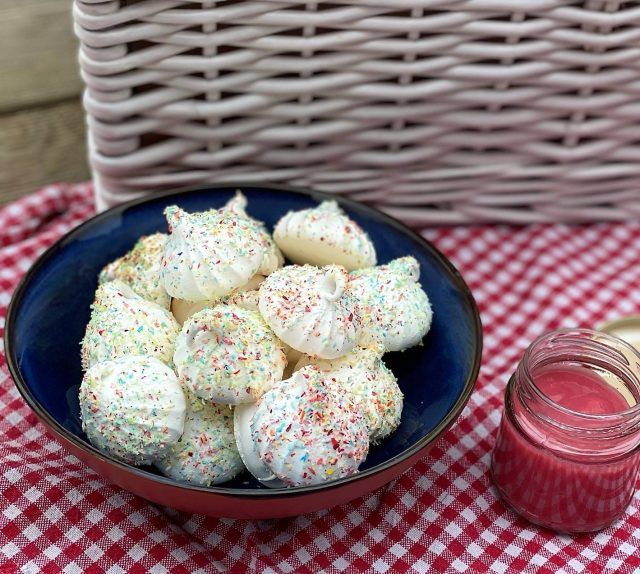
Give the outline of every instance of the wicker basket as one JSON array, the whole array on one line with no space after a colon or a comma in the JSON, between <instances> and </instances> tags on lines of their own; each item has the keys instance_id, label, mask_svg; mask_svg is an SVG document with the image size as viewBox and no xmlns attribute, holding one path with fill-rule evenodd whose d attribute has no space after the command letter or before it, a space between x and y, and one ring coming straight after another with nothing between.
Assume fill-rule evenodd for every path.
<instances>
[{"instance_id":1,"label":"wicker basket","mask_svg":"<svg viewBox=\"0 0 640 574\"><path fill-rule=\"evenodd\" d=\"M283 182L341 193L382 206L386 211L416 223L451 223L477 221L611 220L640 216L640 3L615 0L332 0L321 2L298 0L75 0L74 17L79 40L92 165L100 207L112 204L154 189L232 180Z\"/></svg>"}]
</instances>

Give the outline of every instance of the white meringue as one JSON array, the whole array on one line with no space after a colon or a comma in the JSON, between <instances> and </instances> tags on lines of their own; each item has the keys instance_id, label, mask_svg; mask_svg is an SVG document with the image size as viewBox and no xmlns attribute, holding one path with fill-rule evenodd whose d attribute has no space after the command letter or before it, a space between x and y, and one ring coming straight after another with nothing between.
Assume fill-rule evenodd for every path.
<instances>
[{"instance_id":1,"label":"white meringue","mask_svg":"<svg viewBox=\"0 0 640 574\"><path fill-rule=\"evenodd\" d=\"M260 274L266 276L284 265L284 258L278 247L267 230L264 224L248 215L246 211L248 201L242 192L238 190L233 198L228 201L224 208L241 217L245 218L253 225L255 230L260 237L261 244L264 250L264 257L257 271Z\"/></svg>"},{"instance_id":2,"label":"white meringue","mask_svg":"<svg viewBox=\"0 0 640 574\"><path fill-rule=\"evenodd\" d=\"M174 372L167 366L153 357L141 356L129 356L96 364L85 373L79 392L82 427L93 445L120 460L133 464L141 465L150 464L166 453L178 440L183 432L186 409L185 397Z\"/></svg>"},{"instance_id":3,"label":"white meringue","mask_svg":"<svg viewBox=\"0 0 640 574\"><path fill-rule=\"evenodd\" d=\"M237 304L242 307L258 311L257 303L259 286L265 277L262 275L256 274L243 286L235 290L226 297L216 300L193 302L174 298L171 303L171 310L174 316L181 326L187 319L200 310L213 307L221 303L228 303Z\"/></svg>"},{"instance_id":4,"label":"white meringue","mask_svg":"<svg viewBox=\"0 0 640 574\"><path fill-rule=\"evenodd\" d=\"M170 307L171 299L160 280L163 253L168 238L167 234L157 233L152 235L141 237L130 251L123 256L104 267L99 276L99 283L104 283L115 280L121 280L145 300L151 301L166 309Z\"/></svg>"},{"instance_id":5,"label":"white meringue","mask_svg":"<svg viewBox=\"0 0 640 574\"><path fill-rule=\"evenodd\" d=\"M167 291L172 297L193 302L215 300L225 296L248 282L261 266L265 253L263 239L255 224L229 210L223 209L190 214L175 206L169 206L165 211L171 232L164 253L161 278Z\"/></svg>"},{"instance_id":6,"label":"white meringue","mask_svg":"<svg viewBox=\"0 0 640 574\"><path fill-rule=\"evenodd\" d=\"M403 350L419 344L431 326L433 312L427 295L419 283L420 270L418 261L410 256L396 259L387 264L375 268L359 270L352 273L349 279L349 291L356 298L362 321L361 337L358 344L365 347L380 342L387 351Z\"/></svg>"},{"instance_id":7,"label":"white meringue","mask_svg":"<svg viewBox=\"0 0 640 574\"><path fill-rule=\"evenodd\" d=\"M355 346L360 334L360 322L358 312L354 301L346 292L348 275L344 268L337 266L328 266L322 269L308 265L303 266L291 265L275 271L261 284L259 307L263 318L280 339L300 352L325 358L335 358L346 354Z\"/></svg>"},{"instance_id":8,"label":"white meringue","mask_svg":"<svg viewBox=\"0 0 640 574\"><path fill-rule=\"evenodd\" d=\"M291 378L276 385L264 395L255 406L244 407L244 413L236 411L235 422L236 439L240 453L248 468L266 486L301 486L319 484L354 474L366 457L369 447L368 429L366 420L349 397L336 391L325 382L326 374L313 367L308 366L295 373Z\"/></svg>"},{"instance_id":9,"label":"white meringue","mask_svg":"<svg viewBox=\"0 0 640 574\"><path fill-rule=\"evenodd\" d=\"M367 419L370 441L375 444L392 433L400 424L403 405L403 394L399 387L395 376L382 360L383 349L380 345L367 348L357 347L350 353L338 359L326 360L303 356L296 366L296 371L307 365L312 365L329 375L325 381L338 392L351 396Z\"/></svg>"},{"instance_id":10,"label":"white meringue","mask_svg":"<svg viewBox=\"0 0 640 574\"><path fill-rule=\"evenodd\" d=\"M187 320L176 340L174 361L180 380L189 390L202 399L219 403L234 404L254 401L277 381L281 380L286 363L286 359L279 341L257 313L234 305L219 305L198 312Z\"/></svg>"},{"instance_id":11,"label":"white meringue","mask_svg":"<svg viewBox=\"0 0 640 574\"><path fill-rule=\"evenodd\" d=\"M175 339L181 329L169 311L149 301L143 299L124 283L117 280L99 286L92 307L91 317L81 344L82 364L84 371L97 363L129 355L147 355L158 359L167 364L171 364Z\"/></svg>"},{"instance_id":12,"label":"white meringue","mask_svg":"<svg viewBox=\"0 0 640 574\"><path fill-rule=\"evenodd\" d=\"M315 208L289 212L278 222L274 230L274 240L286 257L295 263L302 264L306 263L321 266L332 264L343 265L348 271L376 265L376 254L374 246L365 231L345 214L336 201L324 201Z\"/></svg>"},{"instance_id":13,"label":"white meringue","mask_svg":"<svg viewBox=\"0 0 640 574\"><path fill-rule=\"evenodd\" d=\"M187 397L187 408L183 434L177 443L170 448L165 455L154 462L162 474L178 481L205 487L221 483L231 479L241 472L244 467L236 446L233 428L233 411L229 406L212 403L205 403L190 393Z\"/></svg>"}]
</instances>

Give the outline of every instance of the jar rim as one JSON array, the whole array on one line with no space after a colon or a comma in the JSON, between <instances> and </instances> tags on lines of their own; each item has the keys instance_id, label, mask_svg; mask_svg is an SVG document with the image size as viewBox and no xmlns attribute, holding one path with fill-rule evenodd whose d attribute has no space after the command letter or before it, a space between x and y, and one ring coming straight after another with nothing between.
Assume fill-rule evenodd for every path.
<instances>
[{"instance_id":1,"label":"jar rim","mask_svg":"<svg viewBox=\"0 0 640 574\"><path fill-rule=\"evenodd\" d=\"M618 420L622 417L631 417L640 413L640 398L631 406L627 409L611 413L597 414L586 413L568 408L555 401L541 390L536 384L529 368L530 359L537 346L542 342L553 338L571 335L582 337L581 341L585 341L585 337L594 342L600 342L606 346L607 350L618 354L621 362L628 363L628 361L616 347L621 347L632 354L637 360L640 366L640 351L622 339L610 334L586 328L562 328L547 332L537 337L527 348L520 363L530 387L543 402L562 413L584 420L605 422ZM640 372L634 375L637 384L637 388L640 394ZM614 345L606 345L607 342Z\"/></svg>"}]
</instances>

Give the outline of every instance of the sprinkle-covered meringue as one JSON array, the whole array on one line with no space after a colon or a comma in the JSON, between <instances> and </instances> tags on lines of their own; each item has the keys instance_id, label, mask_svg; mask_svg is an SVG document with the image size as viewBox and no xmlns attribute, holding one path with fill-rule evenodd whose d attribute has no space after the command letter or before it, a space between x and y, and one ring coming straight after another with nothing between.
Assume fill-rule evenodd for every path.
<instances>
[{"instance_id":1,"label":"sprinkle-covered meringue","mask_svg":"<svg viewBox=\"0 0 640 574\"><path fill-rule=\"evenodd\" d=\"M355 346L360 334L360 321L355 302L346 291L348 275L345 269L339 266L328 266L322 269L309 265L302 266L292 265L275 271L261 284L259 307L263 318L280 339L300 352L325 358L335 358L346 354Z\"/></svg>"},{"instance_id":2,"label":"sprinkle-covered meringue","mask_svg":"<svg viewBox=\"0 0 640 574\"><path fill-rule=\"evenodd\" d=\"M254 223L228 209L213 210L189 214L175 205L164 209L171 232L165 248L161 278L167 291L172 297L194 302L215 300L223 297L247 283L260 267L265 255L264 239Z\"/></svg>"},{"instance_id":3,"label":"sprinkle-covered meringue","mask_svg":"<svg viewBox=\"0 0 640 574\"><path fill-rule=\"evenodd\" d=\"M175 339L181 329L169 311L139 296L128 286L117 280L99 286L96 292L96 297L92 307L91 317L81 344L82 364L84 371L97 363L129 355L148 355L156 358L167 364L171 364Z\"/></svg>"},{"instance_id":4,"label":"sprinkle-covered meringue","mask_svg":"<svg viewBox=\"0 0 640 574\"><path fill-rule=\"evenodd\" d=\"M419 344L430 328L433 314L428 297L419 283L420 270L418 260L409 256L396 259L385 265L373 268L355 271L350 275L349 290L357 300L362 322L362 329L359 345L368 346L377 342L382 343L386 351L403 350Z\"/></svg>"},{"instance_id":5,"label":"sprinkle-covered meringue","mask_svg":"<svg viewBox=\"0 0 640 574\"><path fill-rule=\"evenodd\" d=\"M205 487L221 483L231 479L245 469L236 446L233 427L233 411L226 405L207 403L188 393L187 398L187 408L183 434L177 443L170 448L165 455L156 461L155 465L162 474L178 481Z\"/></svg>"},{"instance_id":6,"label":"sprinkle-covered meringue","mask_svg":"<svg viewBox=\"0 0 640 574\"><path fill-rule=\"evenodd\" d=\"M145 300L151 301L166 309L170 307L171 299L160 280L160 274L162 266L162 258L168 235L161 233L157 233L152 235L141 237L130 251L123 256L107 265L101 272L99 276L99 282L104 283L115 280L121 280Z\"/></svg>"},{"instance_id":7,"label":"sprinkle-covered meringue","mask_svg":"<svg viewBox=\"0 0 640 574\"><path fill-rule=\"evenodd\" d=\"M255 230L260 237L261 245L264 250L264 256L257 273L266 276L284 265L284 258L278 247L267 230L263 223L249 216L246 211L248 201L242 192L238 190L235 196L227 202L224 209L228 210L237 215L246 219L253 225Z\"/></svg>"},{"instance_id":8,"label":"sprinkle-covered meringue","mask_svg":"<svg viewBox=\"0 0 640 574\"><path fill-rule=\"evenodd\" d=\"M355 474L367 455L369 446L368 427L365 419L349 396L339 392L326 383L326 374L310 365L296 372L291 378L276 385L254 405L244 405L236 409L235 422L236 441L242 458L250 472L268 486L302 486L318 484Z\"/></svg>"},{"instance_id":9,"label":"sprinkle-covered meringue","mask_svg":"<svg viewBox=\"0 0 640 574\"><path fill-rule=\"evenodd\" d=\"M202 399L219 403L234 404L254 401L276 382L281 380L286 363L284 352L277 338L257 313L234 305L219 305L199 312L187 319L176 341L174 361L180 380L189 390Z\"/></svg>"},{"instance_id":10,"label":"sprinkle-covered meringue","mask_svg":"<svg viewBox=\"0 0 640 574\"><path fill-rule=\"evenodd\" d=\"M237 289L227 296L219 300L192 302L180 299L173 299L171 303L171 310L174 316L181 326L188 318L200 310L213 307L221 303L226 303L237 304L242 307L258 311L257 303L259 286L265 277L262 275L256 274L249 279L248 283Z\"/></svg>"},{"instance_id":11,"label":"sprinkle-covered meringue","mask_svg":"<svg viewBox=\"0 0 640 574\"><path fill-rule=\"evenodd\" d=\"M395 376L382 360L383 349L380 345L366 348L357 347L350 353L338 359L330 360L316 359L304 355L296 366L296 371L309 364L328 374L326 381L331 386L338 392L351 395L368 422L370 441L375 444L392 433L400 423L403 405L403 395L399 387Z\"/></svg>"},{"instance_id":12,"label":"sprinkle-covered meringue","mask_svg":"<svg viewBox=\"0 0 640 574\"><path fill-rule=\"evenodd\" d=\"M286 257L295 263L302 264L306 263L321 266L332 264L343 265L348 271L376 265L376 254L374 246L365 231L345 214L336 201L331 200L323 202L314 208L297 211L291 211L281 218L274 230L274 240Z\"/></svg>"},{"instance_id":13,"label":"sprinkle-covered meringue","mask_svg":"<svg viewBox=\"0 0 640 574\"><path fill-rule=\"evenodd\" d=\"M169 448L177 442L183 432L186 409L185 397L174 372L167 366L153 357L143 356L127 356L111 361L104 361L93 366L86 372L82 381L79 394L80 409L83 429L94 446L120 460L133 464L143 465L150 464L166 453Z\"/></svg>"}]
</instances>

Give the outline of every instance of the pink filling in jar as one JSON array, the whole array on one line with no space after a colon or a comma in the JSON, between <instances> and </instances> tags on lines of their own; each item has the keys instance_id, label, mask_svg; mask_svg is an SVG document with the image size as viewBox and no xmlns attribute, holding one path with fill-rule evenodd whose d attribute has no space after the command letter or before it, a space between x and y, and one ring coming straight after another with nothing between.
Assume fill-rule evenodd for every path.
<instances>
[{"instance_id":1,"label":"pink filling in jar","mask_svg":"<svg viewBox=\"0 0 640 574\"><path fill-rule=\"evenodd\" d=\"M573 533L595 531L606 527L623 513L634 494L640 460L640 354L623 340L595 331L576 329L555 331L538 338L526 351L506 389L504 411L493 454L491 470L494 483L503 499L519 513L534 523L559 531Z\"/></svg>"}]
</instances>

